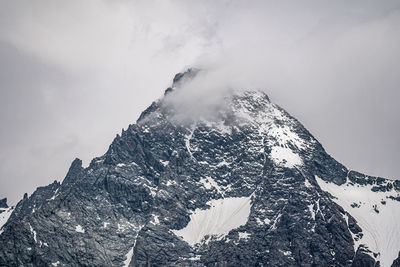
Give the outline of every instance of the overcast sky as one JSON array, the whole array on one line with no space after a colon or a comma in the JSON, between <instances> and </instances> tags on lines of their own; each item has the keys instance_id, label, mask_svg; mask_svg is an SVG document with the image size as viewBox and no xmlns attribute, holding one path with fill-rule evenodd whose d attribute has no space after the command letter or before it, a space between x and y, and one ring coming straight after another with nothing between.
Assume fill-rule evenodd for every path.
<instances>
[{"instance_id":1,"label":"overcast sky","mask_svg":"<svg viewBox=\"0 0 400 267\"><path fill-rule=\"evenodd\" d=\"M279 104L302 122L337 160L349 167L369 174L391 178L400 178L400 106L398 102L400 98L400 1L167 1L104 1L28 1L2 0L0 7L0 197L8 197L11 204L15 204L25 192L32 193L37 186L45 185L55 180L62 181L73 159L79 156L86 166L93 157L101 155L105 152L115 135L135 121L141 112L169 86L175 73L193 65L218 71L218 83L231 86L266 89L273 101Z\"/></svg>"}]
</instances>

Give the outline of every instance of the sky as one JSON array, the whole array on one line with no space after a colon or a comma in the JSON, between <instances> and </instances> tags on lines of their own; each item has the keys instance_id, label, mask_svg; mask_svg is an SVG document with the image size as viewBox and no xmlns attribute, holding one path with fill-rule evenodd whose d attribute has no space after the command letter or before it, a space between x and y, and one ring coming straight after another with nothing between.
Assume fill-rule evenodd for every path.
<instances>
[{"instance_id":1,"label":"sky","mask_svg":"<svg viewBox=\"0 0 400 267\"><path fill-rule=\"evenodd\" d=\"M400 178L400 106L398 102L400 98L400 1L233 1L135 0L39 1L5 0L0 3L0 197L7 197L10 204L15 205L27 191L30 195L37 186L44 186L55 180L62 181L73 159L79 157L86 167L93 157L104 154L115 135L135 121L144 109L163 94L175 74L190 67L200 67L214 73L215 84L243 88L259 88L265 90L273 101L281 106L303 123L332 156L349 168L373 175L395 179ZM217 93L209 89L210 99Z\"/></svg>"}]
</instances>

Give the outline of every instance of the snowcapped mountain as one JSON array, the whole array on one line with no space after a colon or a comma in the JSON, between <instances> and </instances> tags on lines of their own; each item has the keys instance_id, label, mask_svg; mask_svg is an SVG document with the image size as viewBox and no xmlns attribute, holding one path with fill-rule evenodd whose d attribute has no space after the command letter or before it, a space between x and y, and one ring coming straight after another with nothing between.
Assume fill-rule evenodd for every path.
<instances>
[{"instance_id":1,"label":"snowcapped mountain","mask_svg":"<svg viewBox=\"0 0 400 267\"><path fill-rule=\"evenodd\" d=\"M21 200L15 208L0 207L1 232L0 239L0 266L7 266L400 266L400 182L366 175L348 169L328 155L320 144L300 123L281 108L271 102L265 93L255 90L229 91L206 116L185 116L176 101L185 84L196 76L197 71L190 70L175 76L173 85L165 91L165 95L143 112L138 121L116 137L104 155L93 159L88 168L83 168L81 160L74 160L63 182L38 188L32 195Z\"/></svg>"}]
</instances>

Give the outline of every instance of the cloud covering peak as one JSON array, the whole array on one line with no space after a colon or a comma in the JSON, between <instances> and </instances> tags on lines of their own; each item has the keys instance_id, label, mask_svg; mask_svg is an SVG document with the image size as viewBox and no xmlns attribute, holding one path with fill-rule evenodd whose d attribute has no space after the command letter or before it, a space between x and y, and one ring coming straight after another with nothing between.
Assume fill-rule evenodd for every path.
<instances>
[{"instance_id":1,"label":"cloud covering peak","mask_svg":"<svg viewBox=\"0 0 400 267\"><path fill-rule=\"evenodd\" d=\"M12 204L26 192L32 192L36 186L62 179L72 158L81 157L86 165L92 157L102 154L116 133L134 121L151 102L162 94L162 88L167 88L174 74L191 67L207 70L200 79L195 79L188 86L187 97L215 102L229 89L263 89L275 101L303 122L338 160L353 168L372 174L395 178L400 171L396 166L400 151L398 136L400 128L399 115L400 53L400 3L396 1L257 1L232 0L212 1L155 0L151 1L75 1L57 2L46 0L34 1L18 1L6 0L0 2L0 53L3 59L0 64L0 121L3 126L0 131L0 180L0 196L8 196ZM183 109L199 113L202 100L198 102Z\"/></svg>"}]
</instances>

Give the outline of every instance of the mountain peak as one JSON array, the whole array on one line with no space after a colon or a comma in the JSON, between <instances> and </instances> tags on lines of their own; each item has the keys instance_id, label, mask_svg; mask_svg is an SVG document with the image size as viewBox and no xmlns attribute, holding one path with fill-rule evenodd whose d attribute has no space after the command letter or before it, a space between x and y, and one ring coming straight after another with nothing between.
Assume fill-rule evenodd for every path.
<instances>
[{"instance_id":1,"label":"mountain peak","mask_svg":"<svg viewBox=\"0 0 400 267\"><path fill-rule=\"evenodd\" d=\"M179 73L178 73L174 76L172 86L174 87L178 85L180 83L186 79L191 79L195 77L196 75L200 70L201 69L193 68L189 68L183 72Z\"/></svg>"},{"instance_id":2,"label":"mountain peak","mask_svg":"<svg viewBox=\"0 0 400 267\"><path fill-rule=\"evenodd\" d=\"M381 178L368 176L348 169L331 157L301 123L271 101L264 91L224 88L209 95L212 80L202 84L203 75L199 71L189 70L175 76L170 90L142 113L137 121L115 138L105 154L92 160L89 167L83 169L81 159L74 160L62 184L57 182L37 189L32 195L20 201L14 210L8 209L0 218L5 218L0 233L0 265L39 265L196 266L261 266L330 266L389 266L396 258L400 249L398 217L400 213L400 183Z\"/></svg>"}]
</instances>

